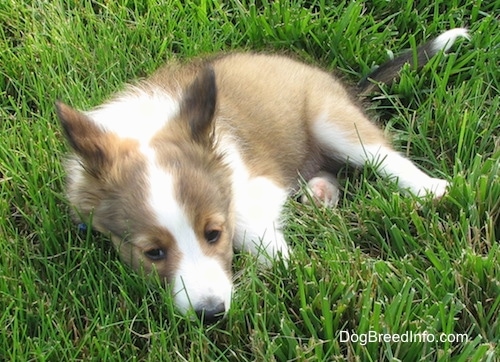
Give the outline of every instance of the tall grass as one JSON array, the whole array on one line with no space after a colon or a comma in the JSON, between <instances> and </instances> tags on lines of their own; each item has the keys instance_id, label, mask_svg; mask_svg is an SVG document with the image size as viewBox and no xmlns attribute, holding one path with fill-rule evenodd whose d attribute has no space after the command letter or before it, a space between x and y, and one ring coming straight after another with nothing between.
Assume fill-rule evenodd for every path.
<instances>
[{"instance_id":1,"label":"tall grass","mask_svg":"<svg viewBox=\"0 0 500 362\"><path fill-rule=\"evenodd\" d=\"M308 360L494 361L500 359L500 272L499 91L500 87L498 1L365 1L332 3L325 1L163 1L27 1L5 0L0 3L0 307L0 360L187 360L191 361ZM279 262L270 270L260 270L250 255L235 256L236 286L232 308L227 318L209 327L178 315L167 292L156 280L144 280L122 264L104 236L81 231L72 223L63 193L64 173L61 164L67 149L54 114L54 100L62 99L81 109L97 105L128 80L147 75L168 60L232 50L248 50L293 53L308 62L328 68L353 85L389 55L416 45L452 27L469 27L472 41L459 41L448 56L439 55L419 71L405 67L399 82L387 87L369 106L375 120L393 135L394 145L430 174L452 180L451 192L439 202L421 202L399 193L393 183L377 178L370 168L360 171L347 168L339 173L344 195L337 210L323 210L289 201L286 234L295 254L287 269ZM377 333L396 335L427 333L437 338L433 341L342 341L346 332L359 336ZM440 334L468 336L466 341L438 341Z\"/></svg>"}]
</instances>

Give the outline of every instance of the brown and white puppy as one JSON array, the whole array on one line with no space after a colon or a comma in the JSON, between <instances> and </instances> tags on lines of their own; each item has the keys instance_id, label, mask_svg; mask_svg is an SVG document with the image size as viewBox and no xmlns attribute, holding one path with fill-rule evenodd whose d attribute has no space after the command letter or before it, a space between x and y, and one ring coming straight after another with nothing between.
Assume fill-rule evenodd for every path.
<instances>
[{"instance_id":1,"label":"brown and white puppy","mask_svg":"<svg viewBox=\"0 0 500 362\"><path fill-rule=\"evenodd\" d=\"M167 65L148 79L128 88L103 105L88 112L80 112L61 102L57 102L57 112L74 155L67 164L68 180L68 198L81 219L111 237L123 260L134 268L150 272L154 270L171 284L175 305L184 313L193 310L208 320L224 314L230 308L232 289L231 263L234 249L253 252L263 264L278 256L288 258L290 252L282 233L282 209L290 191L296 189L300 176L310 181L310 194L320 202L330 205L336 204L337 192L335 180L324 168L328 160L347 161L352 165L376 164L381 175L398 180L399 186L416 195L442 197L448 184L443 180L429 177L410 161L392 149L381 132L352 101L342 84L325 71L282 56L237 53L183 65ZM466 36L465 29L452 29L422 48L430 55L448 47L459 36Z\"/></svg>"}]
</instances>

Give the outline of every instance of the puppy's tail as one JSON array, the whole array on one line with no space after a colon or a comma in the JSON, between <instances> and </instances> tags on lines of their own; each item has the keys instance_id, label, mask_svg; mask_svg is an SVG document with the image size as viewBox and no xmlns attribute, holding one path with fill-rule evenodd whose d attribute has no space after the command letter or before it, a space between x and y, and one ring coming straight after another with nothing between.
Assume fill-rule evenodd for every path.
<instances>
[{"instance_id":1,"label":"puppy's tail","mask_svg":"<svg viewBox=\"0 0 500 362\"><path fill-rule=\"evenodd\" d=\"M415 59L417 68L419 68L426 64L434 55L441 51L447 52L455 42L457 38L462 37L470 39L467 29L463 28L454 28L443 33L436 38L418 47L415 56L413 52L408 51L382 65L373 72L358 83L359 91L359 96L365 96L374 91L377 87L377 83L383 83L387 84L392 82L398 77L398 73L406 63L415 66Z\"/></svg>"}]
</instances>

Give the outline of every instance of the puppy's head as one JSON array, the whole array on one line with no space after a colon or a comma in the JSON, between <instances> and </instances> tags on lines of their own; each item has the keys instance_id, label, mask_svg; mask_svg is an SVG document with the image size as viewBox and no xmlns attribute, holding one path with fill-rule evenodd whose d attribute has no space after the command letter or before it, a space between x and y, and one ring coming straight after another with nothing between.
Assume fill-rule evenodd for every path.
<instances>
[{"instance_id":1,"label":"puppy's head","mask_svg":"<svg viewBox=\"0 0 500 362\"><path fill-rule=\"evenodd\" d=\"M210 320L228 310L232 291L231 272L233 228L232 195L229 170L214 149L214 115L216 107L216 88L213 70L206 67L183 92L181 101L174 101L165 92L160 95L141 91L87 113L80 112L62 103L57 103L57 112L67 139L76 154L68 163L68 196L80 217L87 221L91 220L94 228L110 235L123 260L137 270L157 273L171 284L176 305L183 313L191 309ZM124 127L134 130L124 135ZM166 107L163 118L161 107ZM144 132L149 127L154 131Z\"/></svg>"}]
</instances>

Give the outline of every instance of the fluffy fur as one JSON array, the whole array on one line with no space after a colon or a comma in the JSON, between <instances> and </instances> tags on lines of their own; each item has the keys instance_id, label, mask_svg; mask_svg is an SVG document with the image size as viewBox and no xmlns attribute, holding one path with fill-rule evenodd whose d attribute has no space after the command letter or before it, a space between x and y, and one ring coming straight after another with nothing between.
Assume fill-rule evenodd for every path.
<instances>
[{"instance_id":1,"label":"fluffy fur","mask_svg":"<svg viewBox=\"0 0 500 362\"><path fill-rule=\"evenodd\" d=\"M381 175L395 180L403 188L416 195L440 198L449 184L444 180L429 177L410 161L392 149L379 130L353 101L341 83L325 71L282 56L237 53L183 65L167 65L147 79L128 88L100 107L87 112L78 111L61 102L57 102L57 112L74 155L67 163L68 181L67 195L79 218L92 224L95 229L109 235L124 261L137 270L157 273L170 283L176 305L185 314L191 309L209 321L223 314L230 308L232 288L231 262L234 249L250 251L264 264L277 257L288 258L290 253L282 233L282 208L290 191L297 189L299 178L309 180L310 200L329 206L335 205L338 198L337 182L326 167L333 159L361 167L367 163L376 164ZM447 47L461 31L454 30L442 35L424 49L434 52Z\"/></svg>"}]
</instances>

